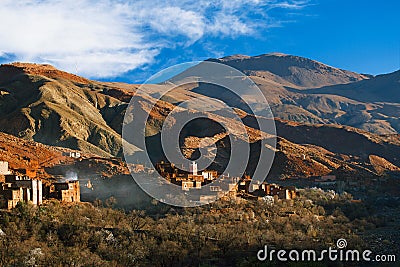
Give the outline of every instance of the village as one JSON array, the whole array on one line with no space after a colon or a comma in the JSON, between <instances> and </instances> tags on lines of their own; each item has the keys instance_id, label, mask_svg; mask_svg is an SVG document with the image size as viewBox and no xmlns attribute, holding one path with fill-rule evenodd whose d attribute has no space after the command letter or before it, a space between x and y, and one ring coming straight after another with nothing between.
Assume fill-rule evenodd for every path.
<instances>
[{"instance_id":1,"label":"village","mask_svg":"<svg viewBox=\"0 0 400 267\"><path fill-rule=\"evenodd\" d=\"M172 163L162 161L156 164L156 169L159 174L171 183L181 187L182 191L186 191L200 189L209 184L209 194L200 196L199 203L207 203L210 197L215 199L220 198L233 198L240 197L246 199L259 199L269 197L288 200L296 198L299 194L294 186L281 186L274 183L265 182L251 183L251 178L248 174L241 177L232 177L221 175L215 170L204 170L199 173L196 161L192 161L189 167L189 172L184 171L180 168Z\"/></svg>"},{"instance_id":2,"label":"village","mask_svg":"<svg viewBox=\"0 0 400 267\"><path fill-rule=\"evenodd\" d=\"M339 194L346 192L350 193L358 199L365 199L368 194L379 194L379 190L385 190L386 193L393 191L391 186L399 177L398 173L392 172L388 175L379 177L375 176L368 176L360 177L344 174L336 174L332 173L318 176L295 176L283 178L277 177L268 178L268 181L251 183L252 179L248 174L241 177L229 177L221 175L216 170L208 170L198 171L196 162L192 162L188 171L182 171L182 166L176 166L172 163L162 161L156 164L156 169L159 174L171 183L181 187L181 191L198 190L208 185L211 196L213 194L218 198L225 197L238 197L246 199L268 199L269 197L285 200L293 199L299 196L299 188L319 188L326 191L333 191ZM144 173L148 171L140 165L136 165L136 171ZM200 196L199 202L205 203L210 196ZM223 184L228 185L228 188L222 188L218 183L222 180L226 180ZM395 191L393 195L398 195Z\"/></svg>"},{"instance_id":3,"label":"village","mask_svg":"<svg viewBox=\"0 0 400 267\"><path fill-rule=\"evenodd\" d=\"M34 205L42 205L44 200L52 199L56 199L66 203L80 202L80 187L78 179L74 179L63 177L54 177L54 181L43 181L37 177L36 169L20 169L10 170L7 161L0 161L0 208L7 209L15 208L19 202L30 202Z\"/></svg>"},{"instance_id":4,"label":"village","mask_svg":"<svg viewBox=\"0 0 400 267\"><path fill-rule=\"evenodd\" d=\"M239 197L247 199L254 199L266 197L274 197L280 199L293 199L297 195L295 186L280 186L276 184L270 184L265 182L256 184L251 184L251 177L247 175L240 177L233 177L219 176L218 172L214 170L208 170L198 171L196 162L192 162L189 172L184 171L173 164L161 161L155 165L156 171L169 182L178 186L184 191L200 189L209 184L210 193L205 196L200 196L199 201L205 203L210 200L210 196L215 199L223 197ZM5 209L11 209L16 207L19 202L29 202L35 205L40 205L48 200L55 199L65 203L75 203L81 201L81 190L79 180L77 175L53 175L48 179L42 180L39 176L35 168L9 169L9 163L5 161L0 161L0 208ZM136 173L148 174L149 172L139 165L136 165ZM81 154L73 152L73 154L63 155L73 158L79 158ZM219 183L221 179L224 181L229 180L228 189Z\"/></svg>"},{"instance_id":5,"label":"village","mask_svg":"<svg viewBox=\"0 0 400 267\"><path fill-rule=\"evenodd\" d=\"M157 173L163 177L166 182L177 186L178 190L184 193L189 191L198 195L195 201L201 204L209 203L217 199L236 199L261 200L273 202L277 200L290 200L299 196L299 188L309 188L316 187L326 190L333 190L338 193L349 191L359 198L363 197L364 191L359 191L371 183L376 183L376 178L370 181L365 178L361 181L352 179L339 179L333 174L306 178L292 177L287 179L271 180L260 182L253 182L249 174L238 177L223 175L212 169L199 170L196 162L192 161L187 171L182 167L169 162L161 161L155 164L155 168L148 168L140 164L127 165L134 175L152 175ZM65 203L74 203L82 201L92 201L98 193L96 189L101 182L92 176L85 175L78 178L78 174L65 172L70 166L62 162L54 163L53 170L57 170L44 180L35 164L31 164L31 167L18 168L9 168L8 161L0 161L0 208L7 209L12 209L20 202L29 202L35 205L40 205L51 199L55 199ZM114 174L131 175L119 157L110 159L95 157L86 157L77 152L65 152L61 155L67 159L63 159L79 162L82 169L93 168L94 164L99 164L105 160L113 162ZM130 198L134 192L127 187L109 192L109 196L115 196L122 204L125 198ZM103 176L112 177L111 176L101 170Z\"/></svg>"}]
</instances>

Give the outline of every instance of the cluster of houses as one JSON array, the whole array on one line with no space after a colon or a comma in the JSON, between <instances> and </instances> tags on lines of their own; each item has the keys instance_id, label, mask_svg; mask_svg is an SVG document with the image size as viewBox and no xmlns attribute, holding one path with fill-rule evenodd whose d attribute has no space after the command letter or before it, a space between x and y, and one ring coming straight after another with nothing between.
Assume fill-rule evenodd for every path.
<instances>
[{"instance_id":1,"label":"cluster of houses","mask_svg":"<svg viewBox=\"0 0 400 267\"><path fill-rule=\"evenodd\" d=\"M275 184L271 184L266 182L252 184L250 177L247 176L239 182L238 187L238 192L243 192L251 195L255 197L261 197L270 196L275 197L275 196L279 199L293 199L297 197L298 193L296 190L295 186L283 186Z\"/></svg>"},{"instance_id":2,"label":"cluster of houses","mask_svg":"<svg viewBox=\"0 0 400 267\"><path fill-rule=\"evenodd\" d=\"M200 175L198 172L197 162L192 162L189 169L189 172L183 170L182 166L180 168L172 163L166 162L160 161L162 162L156 164L156 169L160 175L172 183L181 186L183 190L187 191L194 188L199 190L203 186L212 182L219 177L217 171L203 170Z\"/></svg>"},{"instance_id":3,"label":"cluster of houses","mask_svg":"<svg viewBox=\"0 0 400 267\"><path fill-rule=\"evenodd\" d=\"M199 173L196 161L190 163L189 172L183 170L182 166L177 166L172 163L160 161L162 162L156 164L156 169L159 174L173 184L180 186L183 191L187 191L191 190L200 189L204 186L210 184L209 190L217 195L222 193L224 191L228 193L226 195L230 196L239 194L245 197L255 197L276 196L280 199L294 199L297 195L296 188L293 186L281 186L264 182L259 184L251 184L251 180L250 176L246 175L243 177L225 177L219 176L218 172L214 170L204 170ZM221 180L226 180L223 184L228 186L228 188L222 188L221 184Z\"/></svg>"},{"instance_id":4,"label":"cluster of houses","mask_svg":"<svg viewBox=\"0 0 400 267\"><path fill-rule=\"evenodd\" d=\"M80 190L79 181L76 179L69 179L61 178L54 182L44 183L39 179L37 177L35 170L25 169L21 169L10 171L8 166L8 162L0 161L0 208L12 209L16 206L18 202L30 202L35 205L40 205L43 203L43 199L57 199L66 202L80 202Z\"/></svg>"}]
</instances>

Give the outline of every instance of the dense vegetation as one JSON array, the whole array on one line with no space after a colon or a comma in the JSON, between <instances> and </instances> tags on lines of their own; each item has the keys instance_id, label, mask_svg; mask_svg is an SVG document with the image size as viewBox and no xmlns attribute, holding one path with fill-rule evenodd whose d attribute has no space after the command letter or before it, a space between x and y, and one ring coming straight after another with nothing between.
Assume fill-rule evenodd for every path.
<instances>
[{"instance_id":1,"label":"dense vegetation","mask_svg":"<svg viewBox=\"0 0 400 267\"><path fill-rule=\"evenodd\" d=\"M2 211L0 222L0 266L216 266L246 266L259 264L255 253L265 245L288 249L293 248L326 248L334 245L338 238L346 238L351 247L360 248L364 246L362 239L356 234L383 223L367 214L371 212L363 203L351 203L351 196L347 194L339 195L314 189L302 190L302 196L293 201L275 200L274 204L263 201L219 201L211 205L198 208L177 209L155 202L146 211L134 210L129 212L113 208L115 200L111 199L102 204L99 200L93 204L86 203L66 205L53 201L39 207L21 202L13 211Z\"/></svg>"}]
</instances>

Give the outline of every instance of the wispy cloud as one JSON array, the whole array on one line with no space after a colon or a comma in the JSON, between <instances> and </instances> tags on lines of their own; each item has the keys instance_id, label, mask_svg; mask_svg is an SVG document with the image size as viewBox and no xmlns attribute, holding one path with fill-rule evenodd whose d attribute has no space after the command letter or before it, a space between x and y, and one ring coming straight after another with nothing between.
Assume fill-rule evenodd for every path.
<instances>
[{"instance_id":1,"label":"wispy cloud","mask_svg":"<svg viewBox=\"0 0 400 267\"><path fill-rule=\"evenodd\" d=\"M262 28L268 27L268 9L279 8L295 10L302 8L307 4L303 1L283 1L251 0L247 1L231 0L208 1L202 0L171 0L167 1L155 0L151 1L143 0L132 1L110 0L79 0L73 1L51 0L1 0L0 5L0 57L5 54L11 54L20 61L47 62L66 70L90 77L112 77L153 62L162 49L179 46L188 47L205 36L218 36L222 38L233 38L239 36L256 34ZM258 19L254 20L255 13Z\"/></svg>"}]
</instances>

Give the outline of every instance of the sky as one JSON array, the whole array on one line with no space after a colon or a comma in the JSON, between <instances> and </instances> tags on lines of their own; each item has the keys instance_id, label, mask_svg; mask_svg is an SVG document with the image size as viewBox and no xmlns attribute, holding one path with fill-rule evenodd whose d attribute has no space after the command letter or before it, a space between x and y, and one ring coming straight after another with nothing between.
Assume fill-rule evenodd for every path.
<instances>
[{"instance_id":1,"label":"sky","mask_svg":"<svg viewBox=\"0 0 400 267\"><path fill-rule=\"evenodd\" d=\"M280 52L310 58L332 66L361 73L376 74L388 73L400 69L400 23L398 17L400 9L400 0L375 1L345 0L219 0L212 1L198 0L137 0L133 1L111 0L80 0L72 1L50 0L0 0L0 63L17 61L51 64L60 69L89 78L108 81L121 81L133 83L143 82L159 71L175 64L237 54L256 55L274 52Z\"/></svg>"}]
</instances>

